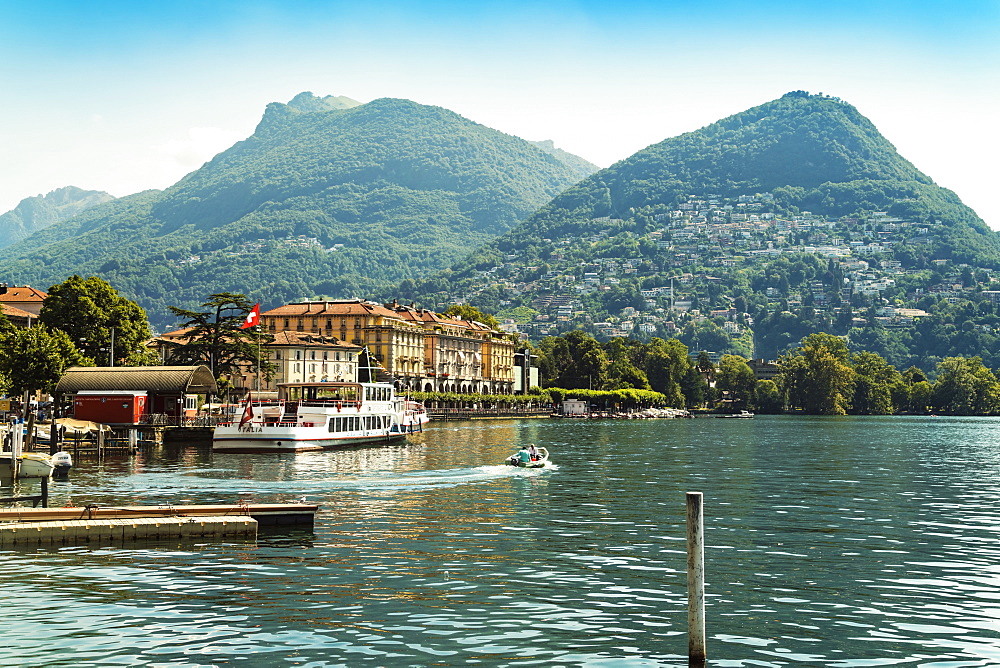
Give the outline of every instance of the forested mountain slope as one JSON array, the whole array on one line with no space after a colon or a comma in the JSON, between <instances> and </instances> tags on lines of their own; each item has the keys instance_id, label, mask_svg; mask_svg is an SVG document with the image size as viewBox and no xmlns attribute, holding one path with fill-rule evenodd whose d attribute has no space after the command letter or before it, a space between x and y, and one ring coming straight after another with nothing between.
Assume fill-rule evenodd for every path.
<instances>
[{"instance_id":1,"label":"forested mountain slope","mask_svg":"<svg viewBox=\"0 0 1000 668\"><path fill-rule=\"evenodd\" d=\"M903 157L856 108L836 98L797 91L701 129L655 144L569 188L508 234L490 242L431 281L402 283L398 296L431 305L464 300L518 323L519 330L534 338L582 327L601 337L677 336L694 349L772 358L815 330L845 335L889 356L894 363L919 362L928 366L946 354L975 354L1000 347L991 292L1000 288L992 273L1000 267L1000 238L952 192L937 185ZM963 325L952 313L960 300L972 301L978 318Z\"/></svg>"},{"instance_id":2,"label":"forested mountain slope","mask_svg":"<svg viewBox=\"0 0 1000 668\"><path fill-rule=\"evenodd\" d=\"M25 198L12 210L0 215L0 248L9 246L39 231L97 205L115 199L112 195L105 192L80 189L74 186L67 186L53 191L48 194Z\"/></svg>"},{"instance_id":3,"label":"forested mountain slope","mask_svg":"<svg viewBox=\"0 0 1000 668\"><path fill-rule=\"evenodd\" d=\"M215 291L238 291L271 304L315 296L354 297L408 277L426 277L507 230L576 181L588 170L577 160L568 161L521 139L482 126L444 109L396 99L381 99L362 105L348 99L300 94L288 104L271 103L253 135L224 152L165 191L148 191L97 207L0 252L0 279L12 282L51 285L74 273L99 275L146 308L154 324L162 324L169 305L193 306Z\"/></svg>"}]
</instances>

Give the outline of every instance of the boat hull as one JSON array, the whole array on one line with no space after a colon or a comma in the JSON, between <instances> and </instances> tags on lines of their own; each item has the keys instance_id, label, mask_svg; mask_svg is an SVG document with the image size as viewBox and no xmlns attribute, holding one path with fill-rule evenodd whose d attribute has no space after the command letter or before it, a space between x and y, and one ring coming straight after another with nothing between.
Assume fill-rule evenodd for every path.
<instances>
[{"instance_id":1,"label":"boat hull","mask_svg":"<svg viewBox=\"0 0 1000 668\"><path fill-rule=\"evenodd\" d=\"M36 478L46 478L52 475L54 467L48 455L37 453L24 453L20 458L18 463L17 478L21 479ZM13 473L11 465L11 460L8 452L8 456L0 461L0 477L5 478L11 478Z\"/></svg>"},{"instance_id":2,"label":"boat hull","mask_svg":"<svg viewBox=\"0 0 1000 668\"><path fill-rule=\"evenodd\" d=\"M536 461L528 463L516 463L510 460L506 460L508 465L520 468L545 468L549 465L547 461Z\"/></svg>"},{"instance_id":3,"label":"boat hull","mask_svg":"<svg viewBox=\"0 0 1000 668\"><path fill-rule=\"evenodd\" d=\"M217 427L213 437L212 451L248 454L258 453L305 452L365 446L391 444L405 439L408 434L395 432L370 433L333 437L325 430L319 429L312 433L305 432L310 428L260 429L259 431L241 432L238 427Z\"/></svg>"}]
</instances>

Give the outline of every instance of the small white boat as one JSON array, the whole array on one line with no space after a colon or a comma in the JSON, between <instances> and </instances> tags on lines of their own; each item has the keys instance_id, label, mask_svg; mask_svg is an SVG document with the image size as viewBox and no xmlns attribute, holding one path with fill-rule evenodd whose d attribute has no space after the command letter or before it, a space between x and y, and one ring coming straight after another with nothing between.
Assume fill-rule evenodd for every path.
<instances>
[{"instance_id":1,"label":"small white boat","mask_svg":"<svg viewBox=\"0 0 1000 668\"><path fill-rule=\"evenodd\" d=\"M18 478L46 478L52 475L54 468L52 461L49 455L40 453L24 453L19 457Z\"/></svg>"},{"instance_id":2,"label":"small white boat","mask_svg":"<svg viewBox=\"0 0 1000 668\"><path fill-rule=\"evenodd\" d=\"M716 417L725 418L754 418L755 414L746 410L742 410L738 413L720 415Z\"/></svg>"},{"instance_id":3,"label":"small white boat","mask_svg":"<svg viewBox=\"0 0 1000 668\"><path fill-rule=\"evenodd\" d=\"M539 446L538 450L539 454L537 458L529 462L522 462L517 454L513 455L505 461L505 464L512 466L523 468L544 468L550 465L548 449Z\"/></svg>"}]
</instances>

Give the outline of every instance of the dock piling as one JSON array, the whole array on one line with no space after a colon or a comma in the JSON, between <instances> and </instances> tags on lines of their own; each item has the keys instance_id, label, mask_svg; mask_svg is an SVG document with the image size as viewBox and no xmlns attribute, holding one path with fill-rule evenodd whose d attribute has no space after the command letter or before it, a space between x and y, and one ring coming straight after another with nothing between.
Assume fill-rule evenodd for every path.
<instances>
[{"instance_id":1,"label":"dock piling","mask_svg":"<svg viewBox=\"0 0 1000 668\"><path fill-rule=\"evenodd\" d=\"M705 615L704 558L703 494L699 492L686 492L687 518L688 622L688 640L689 666L704 666L706 659Z\"/></svg>"}]
</instances>

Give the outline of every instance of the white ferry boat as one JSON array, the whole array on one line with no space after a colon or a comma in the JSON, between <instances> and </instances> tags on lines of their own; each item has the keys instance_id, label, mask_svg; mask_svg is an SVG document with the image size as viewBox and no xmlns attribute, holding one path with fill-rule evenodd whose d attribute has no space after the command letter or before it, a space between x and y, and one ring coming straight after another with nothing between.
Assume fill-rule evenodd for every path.
<instances>
[{"instance_id":1,"label":"white ferry boat","mask_svg":"<svg viewBox=\"0 0 1000 668\"><path fill-rule=\"evenodd\" d=\"M393 383L302 382L278 384L278 400L248 401L241 419L218 425L213 434L213 451L241 453L290 452L331 449L361 445L379 445L401 440L409 434L420 431L428 419L424 406L397 395Z\"/></svg>"}]
</instances>

